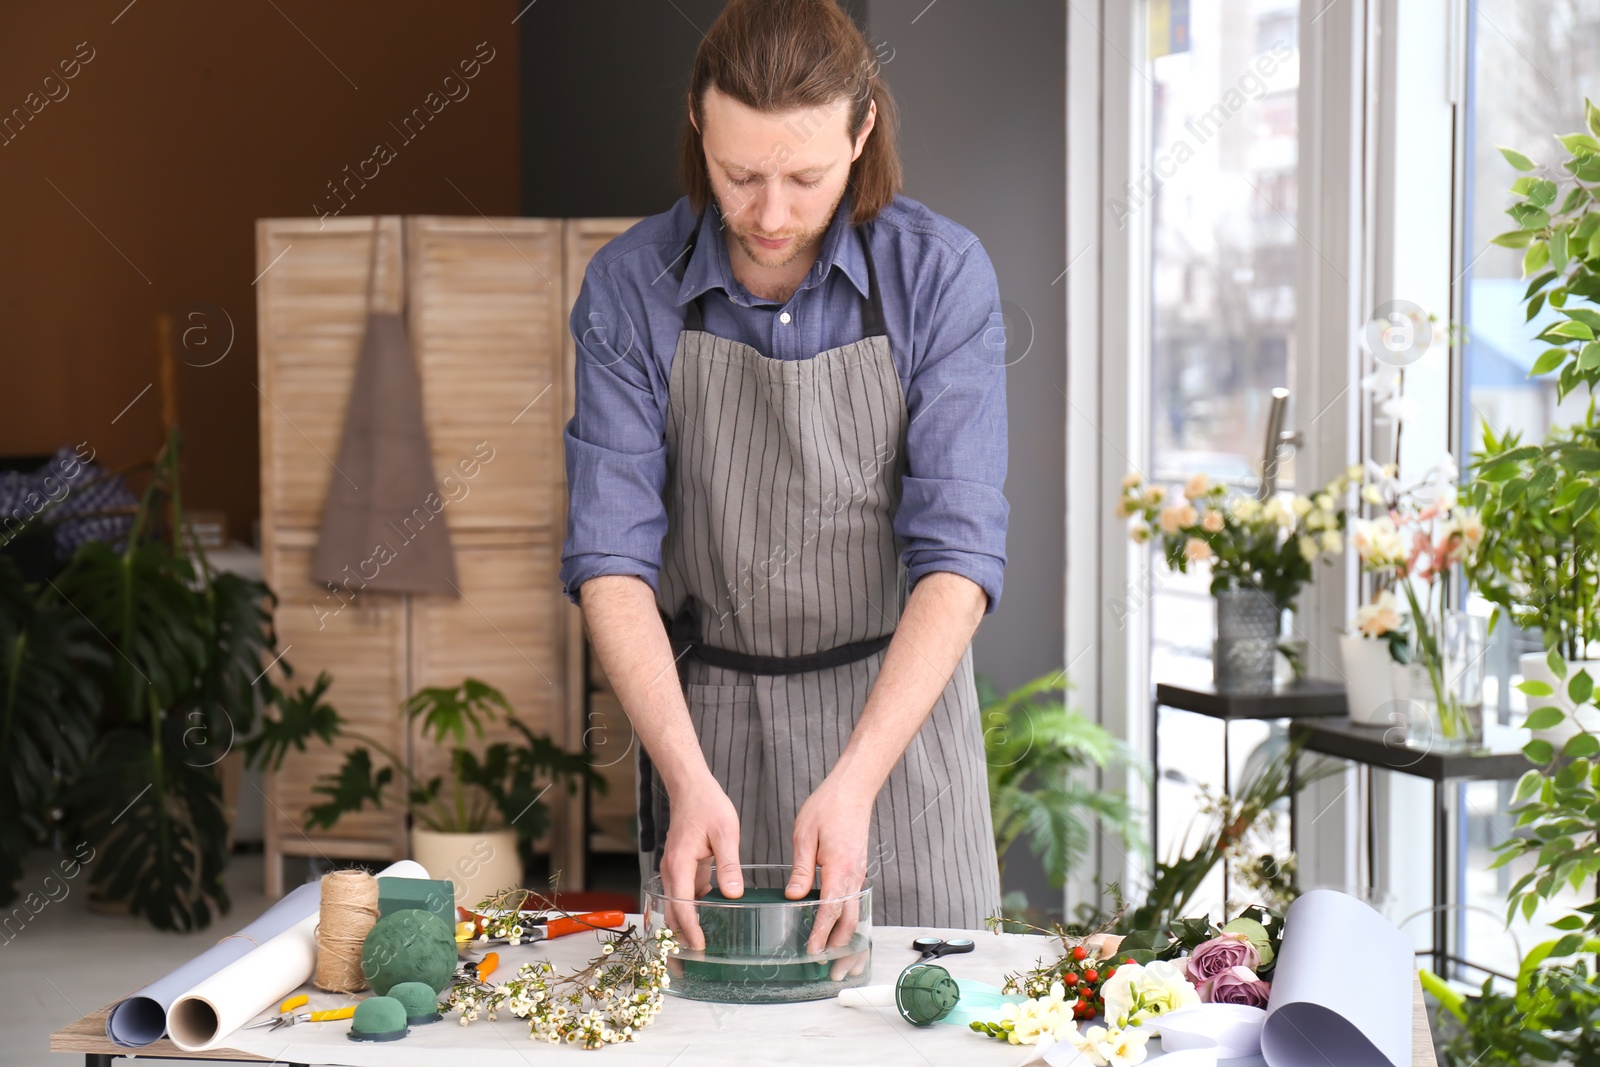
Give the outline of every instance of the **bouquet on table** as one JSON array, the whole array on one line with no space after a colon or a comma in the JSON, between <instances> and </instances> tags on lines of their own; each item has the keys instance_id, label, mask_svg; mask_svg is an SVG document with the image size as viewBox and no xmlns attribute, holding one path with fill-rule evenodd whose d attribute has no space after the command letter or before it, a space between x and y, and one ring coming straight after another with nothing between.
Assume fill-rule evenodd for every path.
<instances>
[{"instance_id":1,"label":"bouquet on table","mask_svg":"<svg viewBox=\"0 0 1600 1067\"><path fill-rule=\"evenodd\" d=\"M1037 931L1059 937L1063 950L1062 958L1007 977L1003 991L1028 996L1029 1000L1004 1006L997 1022L972 1022L972 1030L1015 1044L1051 1045L1066 1040L1095 1067L1130 1067L1146 1059L1148 1040L1159 1033L1159 1017L1208 1003L1266 1006L1283 928L1282 915L1257 904L1220 927L1205 918L1178 919L1169 925L1119 936L1101 930L1078 938L1059 928ZM1080 1031L1076 1022L1103 1016L1103 1022Z\"/></svg>"}]
</instances>

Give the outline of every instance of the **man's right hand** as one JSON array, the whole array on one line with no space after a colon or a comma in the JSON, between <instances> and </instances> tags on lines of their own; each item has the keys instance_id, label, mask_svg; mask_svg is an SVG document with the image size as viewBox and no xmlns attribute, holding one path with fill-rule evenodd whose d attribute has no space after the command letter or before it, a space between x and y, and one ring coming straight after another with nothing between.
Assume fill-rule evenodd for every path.
<instances>
[{"instance_id":1,"label":"man's right hand","mask_svg":"<svg viewBox=\"0 0 1600 1067\"><path fill-rule=\"evenodd\" d=\"M701 899L711 888L711 863L715 861L719 891L728 898L743 896L742 871L739 859L739 817L735 808L717 781L709 773L692 785L674 792L669 789L670 817L661 866L663 893L668 897L683 901ZM704 939L693 904L668 904L667 922L686 946L696 950L704 949Z\"/></svg>"}]
</instances>

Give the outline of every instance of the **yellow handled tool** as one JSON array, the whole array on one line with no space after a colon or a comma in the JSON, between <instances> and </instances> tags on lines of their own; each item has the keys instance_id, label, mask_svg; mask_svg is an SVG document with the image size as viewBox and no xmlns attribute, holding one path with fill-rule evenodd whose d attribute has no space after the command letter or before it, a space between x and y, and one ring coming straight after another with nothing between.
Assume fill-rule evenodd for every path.
<instances>
[{"instance_id":1,"label":"yellow handled tool","mask_svg":"<svg viewBox=\"0 0 1600 1067\"><path fill-rule=\"evenodd\" d=\"M303 995L287 1000L277 1017L250 1024L246 1028L266 1026L276 1029L295 1025L302 1022L322 1022L342 1020L352 1018L356 1009L354 1005L333 1009L309 1012L293 1013L293 1008L308 1003L308 997Z\"/></svg>"}]
</instances>

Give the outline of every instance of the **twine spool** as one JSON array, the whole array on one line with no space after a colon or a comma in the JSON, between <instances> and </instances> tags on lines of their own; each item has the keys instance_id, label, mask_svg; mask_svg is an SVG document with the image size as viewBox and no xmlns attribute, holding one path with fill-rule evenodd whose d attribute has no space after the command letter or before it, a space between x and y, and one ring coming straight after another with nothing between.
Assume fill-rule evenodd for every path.
<instances>
[{"instance_id":1,"label":"twine spool","mask_svg":"<svg viewBox=\"0 0 1600 1067\"><path fill-rule=\"evenodd\" d=\"M321 892L319 921L315 934L317 953L314 984L323 991L349 993L364 990L368 985L362 967L362 951L365 938L379 918L379 896L377 879L373 875L357 870L340 870L324 875L320 882Z\"/></svg>"}]
</instances>

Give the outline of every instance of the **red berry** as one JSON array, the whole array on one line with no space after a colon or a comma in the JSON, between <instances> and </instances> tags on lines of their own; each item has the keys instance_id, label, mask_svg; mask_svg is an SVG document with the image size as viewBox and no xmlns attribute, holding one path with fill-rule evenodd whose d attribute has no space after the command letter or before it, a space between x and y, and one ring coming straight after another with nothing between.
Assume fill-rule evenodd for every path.
<instances>
[{"instance_id":1,"label":"red berry","mask_svg":"<svg viewBox=\"0 0 1600 1067\"><path fill-rule=\"evenodd\" d=\"M1074 973L1069 972L1064 975L1063 980L1064 984L1069 987L1074 986L1079 980L1078 976Z\"/></svg>"},{"instance_id":2,"label":"red berry","mask_svg":"<svg viewBox=\"0 0 1600 1067\"><path fill-rule=\"evenodd\" d=\"M1099 981L1099 976L1096 970L1092 968L1084 972L1083 977L1087 982L1093 983Z\"/></svg>"},{"instance_id":3,"label":"red berry","mask_svg":"<svg viewBox=\"0 0 1600 1067\"><path fill-rule=\"evenodd\" d=\"M1113 966L1106 969L1105 976L1108 978L1114 975L1117 970L1116 966Z\"/></svg>"},{"instance_id":4,"label":"red berry","mask_svg":"<svg viewBox=\"0 0 1600 1067\"><path fill-rule=\"evenodd\" d=\"M1083 961L1088 955L1087 951L1083 946L1079 945L1074 947L1072 951L1072 956L1075 961Z\"/></svg>"},{"instance_id":5,"label":"red berry","mask_svg":"<svg viewBox=\"0 0 1600 1067\"><path fill-rule=\"evenodd\" d=\"M1131 957L1126 957L1123 962L1127 964L1132 964L1136 961Z\"/></svg>"}]
</instances>

